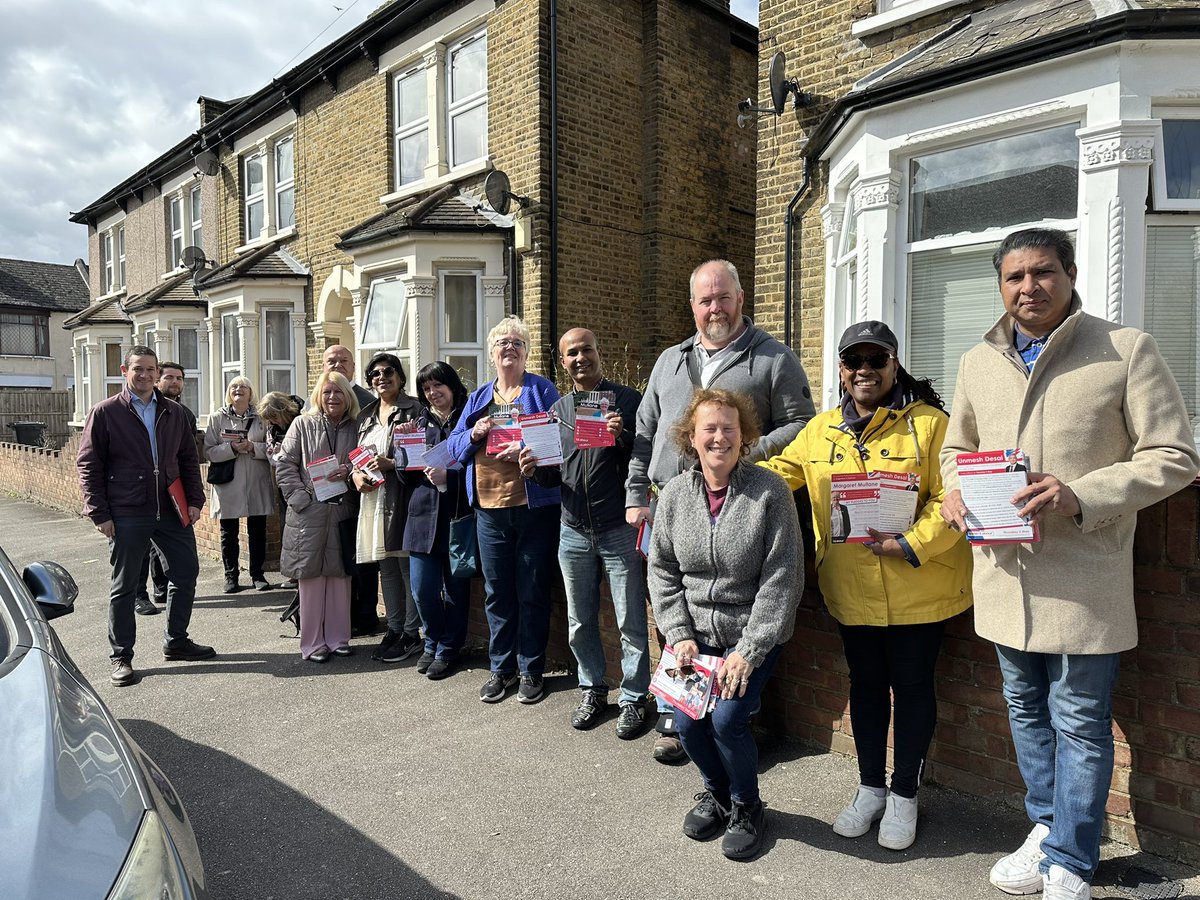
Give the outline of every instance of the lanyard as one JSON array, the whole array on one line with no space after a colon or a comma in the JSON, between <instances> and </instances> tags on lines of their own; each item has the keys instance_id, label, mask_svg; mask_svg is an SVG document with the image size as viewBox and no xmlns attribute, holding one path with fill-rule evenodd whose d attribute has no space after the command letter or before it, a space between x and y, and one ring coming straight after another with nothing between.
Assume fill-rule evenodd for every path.
<instances>
[{"instance_id":1,"label":"lanyard","mask_svg":"<svg viewBox=\"0 0 1200 900\"><path fill-rule=\"evenodd\" d=\"M324 427L325 436L330 450L330 455L337 457L337 446L340 436L339 432L340 424L334 427L331 438L331 436L328 418L322 413L322 423Z\"/></svg>"}]
</instances>

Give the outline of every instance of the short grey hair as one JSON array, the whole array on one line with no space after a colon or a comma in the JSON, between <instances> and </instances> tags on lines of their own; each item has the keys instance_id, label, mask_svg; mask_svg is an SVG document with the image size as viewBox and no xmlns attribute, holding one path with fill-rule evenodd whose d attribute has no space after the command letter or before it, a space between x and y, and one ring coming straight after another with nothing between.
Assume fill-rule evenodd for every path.
<instances>
[{"instance_id":1,"label":"short grey hair","mask_svg":"<svg viewBox=\"0 0 1200 900\"><path fill-rule=\"evenodd\" d=\"M695 298L695 280L700 270L708 265L715 264L724 268L732 281L736 291L741 292L742 288L738 272L734 264L724 259L714 258L701 263L693 269L689 278L689 298Z\"/></svg>"}]
</instances>

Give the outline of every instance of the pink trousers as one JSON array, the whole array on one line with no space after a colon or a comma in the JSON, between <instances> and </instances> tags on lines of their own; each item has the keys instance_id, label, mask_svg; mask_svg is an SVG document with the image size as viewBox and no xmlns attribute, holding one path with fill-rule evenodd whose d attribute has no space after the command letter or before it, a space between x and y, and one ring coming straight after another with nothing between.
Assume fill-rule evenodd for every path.
<instances>
[{"instance_id":1,"label":"pink trousers","mask_svg":"<svg viewBox=\"0 0 1200 900\"><path fill-rule=\"evenodd\" d=\"M301 632L300 637L302 658L306 659L314 652L324 647L331 650L348 645L350 637L350 587L351 581L349 577L317 577L298 580Z\"/></svg>"}]
</instances>

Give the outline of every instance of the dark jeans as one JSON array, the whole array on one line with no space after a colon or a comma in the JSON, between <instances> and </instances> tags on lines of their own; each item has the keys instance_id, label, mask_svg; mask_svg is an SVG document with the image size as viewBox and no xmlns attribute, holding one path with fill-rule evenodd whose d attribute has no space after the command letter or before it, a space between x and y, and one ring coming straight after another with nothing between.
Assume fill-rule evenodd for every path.
<instances>
[{"instance_id":1,"label":"dark jeans","mask_svg":"<svg viewBox=\"0 0 1200 900\"><path fill-rule=\"evenodd\" d=\"M161 556L152 544L143 565L139 578L136 599L140 601L151 599L146 587L148 578L153 582L153 601L161 605L165 604L168 588L168 580L165 573Z\"/></svg>"},{"instance_id":2,"label":"dark jeans","mask_svg":"<svg viewBox=\"0 0 1200 900\"><path fill-rule=\"evenodd\" d=\"M769 652L762 665L752 672L744 696L718 700L712 712L697 721L679 712L674 718L684 749L700 770L705 789L720 798L728 797L742 804L752 804L759 800L757 746L748 722L759 705L762 691L783 648L780 644ZM736 648L720 648L698 642L699 654L725 657Z\"/></svg>"},{"instance_id":3,"label":"dark jeans","mask_svg":"<svg viewBox=\"0 0 1200 900\"><path fill-rule=\"evenodd\" d=\"M477 535L486 593L485 608L490 630L489 652L491 672L542 675L545 667L545 654L549 633L551 574L555 570L560 513L560 506L555 504L534 509L527 506L476 510Z\"/></svg>"},{"instance_id":4,"label":"dark jeans","mask_svg":"<svg viewBox=\"0 0 1200 900\"><path fill-rule=\"evenodd\" d=\"M890 791L904 798L915 798L923 772L924 762L937 720L934 672L945 625L945 621L923 624L883 626L839 626L850 673L850 713L862 785L875 788L886 788L886 759L888 730L894 707L894 767Z\"/></svg>"},{"instance_id":5,"label":"dark jeans","mask_svg":"<svg viewBox=\"0 0 1200 900\"><path fill-rule=\"evenodd\" d=\"M266 554L266 515L246 517L249 549L249 573L252 580L265 580L263 572ZM222 559L226 578L236 579L239 571L239 532L240 520L235 518L228 519L224 518L220 520L220 543Z\"/></svg>"},{"instance_id":6,"label":"dark jeans","mask_svg":"<svg viewBox=\"0 0 1200 900\"><path fill-rule=\"evenodd\" d=\"M425 638L423 651L447 662L454 661L465 642L467 629L471 578L457 578L451 575L448 547L449 516L439 517L436 537L430 553L410 552L409 565L411 591L421 617Z\"/></svg>"},{"instance_id":7,"label":"dark jeans","mask_svg":"<svg viewBox=\"0 0 1200 900\"><path fill-rule=\"evenodd\" d=\"M143 565L152 544L161 555L168 581L165 640L168 644L181 642L187 639L199 567L194 531L191 527L184 528L172 513L159 519L151 517L127 517L114 520L115 534L110 541L112 572L109 613L109 636L112 658L133 659L136 633L134 604Z\"/></svg>"}]
</instances>

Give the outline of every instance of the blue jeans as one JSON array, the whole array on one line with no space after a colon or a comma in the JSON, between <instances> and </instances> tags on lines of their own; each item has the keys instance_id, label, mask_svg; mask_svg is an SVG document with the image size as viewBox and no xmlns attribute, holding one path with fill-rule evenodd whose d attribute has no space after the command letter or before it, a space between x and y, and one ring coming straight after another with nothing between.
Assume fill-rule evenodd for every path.
<instances>
[{"instance_id":1,"label":"blue jeans","mask_svg":"<svg viewBox=\"0 0 1200 900\"><path fill-rule=\"evenodd\" d=\"M545 667L545 653L549 634L550 594L561 508L554 504L532 509L527 506L476 510L477 536L486 591L485 608L490 633L489 650L491 671L495 673L543 675Z\"/></svg>"},{"instance_id":2,"label":"blue jeans","mask_svg":"<svg viewBox=\"0 0 1200 900\"><path fill-rule=\"evenodd\" d=\"M606 694L609 689L605 681L606 661L599 630L600 582L602 575L607 577L622 645L622 674L619 703L642 703L649 686L648 624L645 599L645 581L641 558L636 549L636 529L626 525L600 532L581 532L564 523L560 529L558 557L566 593L569 628L569 644L577 662L580 688Z\"/></svg>"},{"instance_id":3,"label":"blue jeans","mask_svg":"<svg viewBox=\"0 0 1200 900\"><path fill-rule=\"evenodd\" d=\"M115 535L110 541L110 558L112 566L109 613L109 636L112 658L133 659L136 634L134 603L139 586L144 586L143 565L153 544L160 554L168 581L166 619L164 642L177 645L187 639L199 567L194 531L190 526L185 528L172 513L159 519L152 517L124 517L114 520Z\"/></svg>"},{"instance_id":4,"label":"blue jeans","mask_svg":"<svg viewBox=\"0 0 1200 900\"><path fill-rule=\"evenodd\" d=\"M1046 856L1042 871L1054 863L1090 882L1099 861L1099 846L1114 758L1110 699L1119 668L1119 654L1075 655L1033 653L996 645L1019 768L1027 788L1025 804L1030 819L1051 829L1041 846Z\"/></svg>"},{"instance_id":5,"label":"blue jeans","mask_svg":"<svg viewBox=\"0 0 1200 900\"><path fill-rule=\"evenodd\" d=\"M681 713L675 717L680 739L687 754L696 764L702 775L705 789L721 799L727 796L740 804L752 804L759 800L757 746L749 725L750 718L759 705L762 691L782 650L782 644L769 651L762 665L752 672L744 696L718 700L712 712L697 721ZM725 657L735 648L723 649L697 642L700 654Z\"/></svg>"},{"instance_id":6,"label":"blue jeans","mask_svg":"<svg viewBox=\"0 0 1200 900\"><path fill-rule=\"evenodd\" d=\"M424 629L424 652L450 663L455 660L465 642L467 631L471 578L457 578L451 575L448 538L450 517L439 516L435 538L430 554L410 551L410 580L412 591Z\"/></svg>"}]
</instances>

